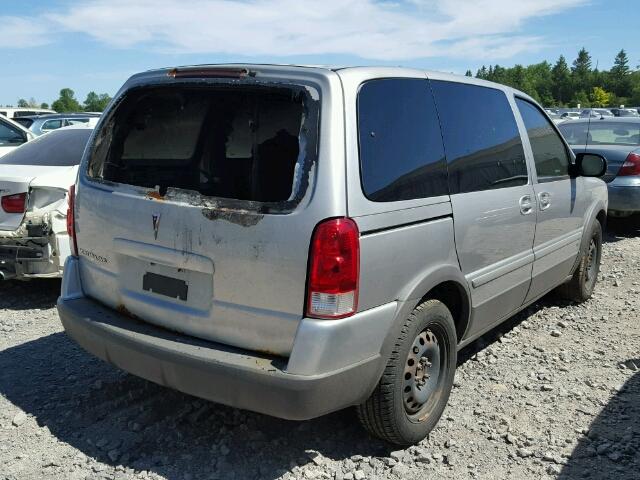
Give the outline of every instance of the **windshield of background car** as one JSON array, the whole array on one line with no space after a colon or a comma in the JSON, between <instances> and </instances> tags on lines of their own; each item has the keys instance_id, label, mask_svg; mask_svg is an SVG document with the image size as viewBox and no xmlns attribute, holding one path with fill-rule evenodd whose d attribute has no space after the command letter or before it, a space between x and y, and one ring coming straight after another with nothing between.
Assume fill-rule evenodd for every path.
<instances>
[{"instance_id":1,"label":"windshield of background car","mask_svg":"<svg viewBox=\"0 0 640 480\"><path fill-rule=\"evenodd\" d=\"M591 121L593 122L573 123L562 124L558 127L570 145L609 145L632 146L640 146L640 122L636 123L609 122Z\"/></svg>"},{"instance_id":2,"label":"windshield of background car","mask_svg":"<svg viewBox=\"0 0 640 480\"><path fill-rule=\"evenodd\" d=\"M62 166L74 166L79 165L83 153L92 129L88 128L80 128L78 129L58 130L41 136L8 153L0 158L0 164L17 165Z\"/></svg>"}]
</instances>

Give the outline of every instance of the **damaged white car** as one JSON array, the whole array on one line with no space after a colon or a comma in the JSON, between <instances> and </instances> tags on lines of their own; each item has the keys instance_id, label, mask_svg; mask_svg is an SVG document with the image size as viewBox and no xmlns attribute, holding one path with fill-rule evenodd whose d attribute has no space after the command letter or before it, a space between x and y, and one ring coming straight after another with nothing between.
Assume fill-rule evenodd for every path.
<instances>
[{"instance_id":1,"label":"damaged white car","mask_svg":"<svg viewBox=\"0 0 640 480\"><path fill-rule=\"evenodd\" d=\"M73 126L51 132L25 144L0 158L0 279L19 279L61 277L65 260L70 253L70 245L67 233L67 199L69 187L75 183L79 163L92 130L84 126Z\"/></svg>"}]
</instances>

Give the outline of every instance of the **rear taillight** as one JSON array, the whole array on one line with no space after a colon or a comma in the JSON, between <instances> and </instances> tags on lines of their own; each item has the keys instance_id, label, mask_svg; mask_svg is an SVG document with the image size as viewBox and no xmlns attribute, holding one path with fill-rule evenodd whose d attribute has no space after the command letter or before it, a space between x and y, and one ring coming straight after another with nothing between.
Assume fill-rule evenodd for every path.
<instances>
[{"instance_id":1,"label":"rear taillight","mask_svg":"<svg viewBox=\"0 0 640 480\"><path fill-rule=\"evenodd\" d=\"M324 221L317 225L312 237L310 255L307 290L308 294L306 315L310 317L328 319L334 319L347 317L355 313L357 309L359 280L359 231L354 221L348 218L338 218Z\"/></svg>"},{"instance_id":2,"label":"rear taillight","mask_svg":"<svg viewBox=\"0 0 640 480\"><path fill-rule=\"evenodd\" d=\"M77 246L74 214L75 210L75 185L71 185L69 189L68 196L68 205L66 222L67 224L67 232L69 237L71 241L71 249L73 255L77 255L78 250Z\"/></svg>"},{"instance_id":3,"label":"rear taillight","mask_svg":"<svg viewBox=\"0 0 640 480\"><path fill-rule=\"evenodd\" d=\"M27 201L27 193L19 193L10 195L2 196L1 201L1 205L3 210L8 213L23 213L26 211Z\"/></svg>"},{"instance_id":4,"label":"rear taillight","mask_svg":"<svg viewBox=\"0 0 640 480\"><path fill-rule=\"evenodd\" d=\"M635 153L630 153L627 157L624 163L618 172L618 176L640 175L640 155Z\"/></svg>"}]
</instances>

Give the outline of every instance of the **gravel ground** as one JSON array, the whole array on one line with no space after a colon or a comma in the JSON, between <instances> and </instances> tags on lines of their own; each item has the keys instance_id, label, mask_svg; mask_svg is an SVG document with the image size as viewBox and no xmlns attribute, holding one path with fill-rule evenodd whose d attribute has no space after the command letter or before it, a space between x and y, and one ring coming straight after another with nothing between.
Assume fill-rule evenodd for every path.
<instances>
[{"instance_id":1,"label":"gravel ground","mask_svg":"<svg viewBox=\"0 0 640 480\"><path fill-rule=\"evenodd\" d=\"M120 371L86 354L64 334L54 306L60 282L0 283L0 479L121 479L144 478L190 479L317 478L353 479L394 478L485 478L640 479L640 327L638 323L640 283L640 227L617 221L606 235L601 276L594 298L580 306L562 303L550 295L461 352L454 390L444 416L429 438L417 446L399 451L368 437L348 410L307 422L289 422L209 403L150 383Z\"/></svg>"}]
</instances>

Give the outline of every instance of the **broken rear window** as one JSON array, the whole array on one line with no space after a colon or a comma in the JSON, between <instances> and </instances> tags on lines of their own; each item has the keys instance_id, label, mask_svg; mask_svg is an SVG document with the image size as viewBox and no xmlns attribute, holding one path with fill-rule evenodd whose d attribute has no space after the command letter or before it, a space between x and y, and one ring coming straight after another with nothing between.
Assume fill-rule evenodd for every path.
<instances>
[{"instance_id":1,"label":"broken rear window","mask_svg":"<svg viewBox=\"0 0 640 480\"><path fill-rule=\"evenodd\" d=\"M128 92L98 134L88 169L89 176L97 179L155 189L163 196L170 187L194 191L206 196L261 202L280 202L293 200L308 172L308 167L316 147L317 110L310 108L311 99L303 87L276 87L259 85L243 86L221 84L209 87L177 85L139 89Z\"/></svg>"}]
</instances>

